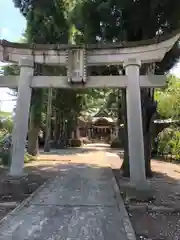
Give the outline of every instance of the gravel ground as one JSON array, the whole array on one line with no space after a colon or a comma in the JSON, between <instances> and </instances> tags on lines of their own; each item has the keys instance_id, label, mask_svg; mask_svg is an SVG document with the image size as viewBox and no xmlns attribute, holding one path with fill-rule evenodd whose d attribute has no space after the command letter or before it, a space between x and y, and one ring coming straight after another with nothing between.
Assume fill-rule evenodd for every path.
<instances>
[{"instance_id":1,"label":"gravel ground","mask_svg":"<svg viewBox=\"0 0 180 240\"><path fill-rule=\"evenodd\" d=\"M131 200L126 198L125 190L123 186L128 182L128 179L122 178L120 173L119 168L114 165L114 173L121 189L122 195L124 198L125 204L129 214L134 229L138 240L180 240L180 165L172 163L168 163L156 160L152 160L152 168L154 172L154 177L149 180L151 184L153 191L153 198L146 202L139 202L132 199Z\"/></svg>"},{"instance_id":2,"label":"gravel ground","mask_svg":"<svg viewBox=\"0 0 180 240\"><path fill-rule=\"evenodd\" d=\"M43 184L46 179L38 174L31 173L26 177L24 177L18 180L13 180L8 177L7 178L6 171L2 173L0 181L0 219L1 219L10 211L17 207L19 203L23 201L25 199L32 193L41 185Z\"/></svg>"},{"instance_id":3,"label":"gravel ground","mask_svg":"<svg viewBox=\"0 0 180 240\"><path fill-rule=\"evenodd\" d=\"M25 170L28 174L27 176L17 180L12 179L7 176L7 169L0 167L0 220L9 212L13 210L16 207L32 193L39 187L47 180L56 176L57 174L57 170L54 166L54 161L52 160L48 161L42 160L44 161L35 161L25 165Z\"/></svg>"}]
</instances>

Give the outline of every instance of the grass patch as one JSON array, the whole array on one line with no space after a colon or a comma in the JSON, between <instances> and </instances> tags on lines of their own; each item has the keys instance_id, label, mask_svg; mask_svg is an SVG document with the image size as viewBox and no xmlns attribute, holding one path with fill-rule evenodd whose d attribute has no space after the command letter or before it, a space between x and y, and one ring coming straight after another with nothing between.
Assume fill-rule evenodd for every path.
<instances>
[{"instance_id":1,"label":"grass patch","mask_svg":"<svg viewBox=\"0 0 180 240\"><path fill-rule=\"evenodd\" d=\"M11 162L11 155L10 151L3 151L5 152L1 152L0 155L0 161L3 166L10 166ZM31 155L27 153L25 153L24 159L24 163L27 163L37 160L37 157Z\"/></svg>"},{"instance_id":2,"label":"grass patch","mask_svg":"<svg viewBox=\"0 0 180 240\"><path fill-rule=\"evenodd\" d=\"M24 157L24 163L28 163L34 161L38 160L37 159L37 157L35 156L29 155L31 154L26 153Z\"/></svg>"}]
</instances>

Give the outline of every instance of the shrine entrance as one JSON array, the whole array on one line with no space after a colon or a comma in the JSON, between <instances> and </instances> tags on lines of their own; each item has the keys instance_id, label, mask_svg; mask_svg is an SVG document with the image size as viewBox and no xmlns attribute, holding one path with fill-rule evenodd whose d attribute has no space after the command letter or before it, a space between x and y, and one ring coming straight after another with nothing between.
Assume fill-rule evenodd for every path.
<instances>
[{"instance_id":1,"label":"shrine entrance","mask_svg":"<svg viewBox=\"0 0 180 240\"><path fill-rule=\"evenodd\" d=\"M145 173L144 141L143 136L141 103L140 88L152 88L161 87L165 85L166 80L165 76L153 75L153 63L161 61L165 55L174 45L180 39L180 33L176 32L170 36L164 36L144 42L145 41L121 44L77 46L78 45L35 45L31 46L27 44L13 43L5 41L0 41L0 61L15 63L19 62L21 69L20 76L0 76L0 87L18 87L18 94L16 110L16 114L14 120L14 128L12 138L12 158L10 170L10 175L17 177L23 175L25 146L28 129L29 112L32 88L77 88L81 89L86 88L126 88L127 121L128 129L128 146L129 150L130 180L137 187L146 187L147 183ZM38 63L46 65L60 65L67 67L67 74L64 76L34 76L34 63ZM96 66L108 66L113 65L125 70L126 75L106 76L89 76L89 67ZM143 64L149 64L149 74L140 76L140 69Z\"/></svg>"},{"instance_id":2,"label":"shrine entrance","mask_svg":"<svg viewBox=\"0 0 180 240\"><path fill-rule=\"evenodd\" d=\"M92 136L93 142L100 142L98 141L102 142L109 143L109 142L111 139L111 134L113 130L113 125L111 121L109 119L104 117L105 118L98 118L94 123L93 121L92 130Z\"/></svg>"}]
</instances>

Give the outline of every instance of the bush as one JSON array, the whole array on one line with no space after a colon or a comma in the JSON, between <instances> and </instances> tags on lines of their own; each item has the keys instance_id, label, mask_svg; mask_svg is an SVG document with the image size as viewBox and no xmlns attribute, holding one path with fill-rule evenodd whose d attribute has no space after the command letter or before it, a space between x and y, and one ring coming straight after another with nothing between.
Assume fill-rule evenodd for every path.
<instances>
[{"instance_id":1,"label":"bush","mask_svg":"<svg viewBox=\"0 0 180 240\"><path fill-rule=\"evenodd\" d=\"M11 163L11 153L9 149L8 151L4 151L0 152L1 163L3 166L7 166L9 167ZM36 157L29 155L31 154L26 153L24 157L24 163L29 163L27 162L35 161L36 159Z\"/></svg>"},{"instance_id":2,"label":"bush","mask_svg":"<svg viewBox=\"0 0 180 240\"><path fill-rule=\"evenodd\" d=\"M169 141L172 139L173 135L173 129L171 128L166 128L161 132L159 133L158 138L158 153L160 153L164 155L169 153L170 155L171 151L171 148L169 144Z\"/></svg>"},{"instance_id":3,"label":"bush","mask_svg":"<svg viewBox=\"0 0 180 240\"><path fill-rule=\"evenodd\" d=\"M111 148L122 148L122 143L119 138L116 138L112 140L111 144Z\"/></svg>"},{"instance_id":4,"label":"bush","mask_svg":"<svg viewBox=\"0 0 180 240\"><path fill-rule=\"evenodd\" d=\"M172 158L176 160L180 160L180 129L176 128L165 128L158 136L158 153L162 154L163 155L168 155L170 154Z\"/></svg>"},{"instance_id":5,"label":"bush","mask_svg":"<svg viewBox=\"0 0 180 240\"><path fill-rule=\"evenodd\" d=\"M26 153L24 157L24 163L32 162L33 161L37 160L36 156L33 156L27 153Z\"/></svg>"},{"instance_id":6,"label":"bush","mask_svg":"<svg viewBox=\"0 0 180 240\"><path fill-rule=\"evenodd\" d=\"M11 154L10 150L6 150L8 151L4 151L0 152L1 165L2 164L4 166L10 166L11 162Z\"/></svg>"},{"instance_id":7,"label":"bush","mask_svg":"<svg viewBox=\"0 0 180 240\"><path fill-rule=\"evenodd\" d=\"M9 134L7 130L5 129L0 129L0 144L6 135L7 136Z\"/></svg>"},{"instance_id":8,"label":"bush","mask_svg":"<svg viewBox=\"0 0 180 240\"><path fill-rule=\"evenodd\" d=\"M82 146L82 141L79 139L71 139L70 142L70 146L73 147L78 147Z\"/></svg>"},{"instance_id":9,"label":"bush","mask_svg":"<svg viewBox=\"0 0 180 240\"><path fill-rule=\"evenodd\" d=\"M8 118L2 122L2 128L4 129L9 133L11 133L13 129L13 123L12 119Z\"/></svg>"},{"instance_id":10,"label":"bush","mask_svg":"<svg viewBox=\"0 0 180 240\"><path fill-rule=\"evenodd\" d=\"M175 157L175 160L180 160L180 131L175 131L173 135L173 137L169 142L170 147L171 145L171 153L174 159Z\"/></svg>"}]
</instances>

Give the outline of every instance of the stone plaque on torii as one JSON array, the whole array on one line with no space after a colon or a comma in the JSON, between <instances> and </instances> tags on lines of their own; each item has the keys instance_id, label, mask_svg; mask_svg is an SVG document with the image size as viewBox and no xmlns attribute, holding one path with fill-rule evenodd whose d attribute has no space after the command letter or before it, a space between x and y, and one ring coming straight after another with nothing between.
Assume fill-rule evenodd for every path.
<instances>
[{"instance_id":1,"label":"stone plaque on torii","mask_svg":"<svg viewBox=\"0 0 180 240\"><path fill-rule=\"evenodd\" d=\"M141 105L140 88L152 88L161 87L165 85L166 80L165 76L153 75L152 74L140 76L140 68L141 64L159 62L163 59L165 55L174 45L180 39L180 33L176 32L169 36L161 37L152 40L122 44L80 46L74 45L32 45L16 43L11 43L4 40L0 40L0 61L4 61L14 63L19 63L21 68L20 76L0 76L0 87L18 87L18 94L16 112L14 123L14 128L12 138L12 161L10 171L10 176L19 176L23 174L25 145L28 127L29 112L32 88L106 88L127 88L126 100L127 104L128 139L130 170L130 178L132 183L136 186L146 186L145 168L144 147L142 120ZM88 76L87 71L89 66L99 66L102 65L121 65L125 68L126 76ZM34 63L39 63L49 65L59 65L67 67L67 76L34 76Z\"/></svg>"}]
</instances>

